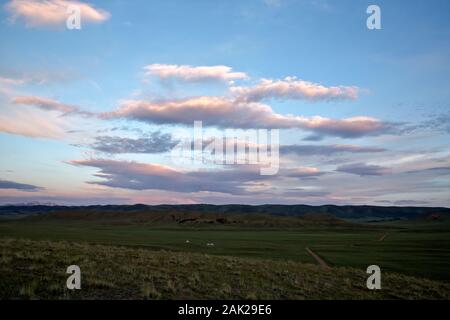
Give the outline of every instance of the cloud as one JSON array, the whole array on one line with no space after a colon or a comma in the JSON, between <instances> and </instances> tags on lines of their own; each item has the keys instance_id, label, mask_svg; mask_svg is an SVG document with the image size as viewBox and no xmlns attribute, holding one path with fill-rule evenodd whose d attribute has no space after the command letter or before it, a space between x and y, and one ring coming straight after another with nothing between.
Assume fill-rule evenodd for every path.
<instances>
[{"instance_id":1,"label":"cloud","mask_svg":"<svg viewBox=\"0 0 450 320\"><path fill-rule=\"evenodd\" d=\"M143 67L147 75L156 76L162 79L171 79L169 78L190 82L210 81L211 80L229 82L238 79L243 79L247 78L247 74L243 72L232 72L232 68L224 65L212 66L200 66L180 65L158 64L153 64Z\"/></svg>"},{"instance_id":2,"label":"cloud","mask_svg":"<svg viewBox=\"0 0 450 320\"><path fill-rule=\"evenodd\" d=\"M387 150L383 148L373 147L368 147L353 145L281 145L280 148L280 152L286 154L296 154L301 156L320 155L324 155L328 156L336 154L347 153L374 153L383 152Z\"/></svg>"},{"instance_id":3,"label":"cloud","mask_svg":"<svg viewBox=\"0 0 450 320\"><path fill-rule=\"evenodd\" d=\"M133 153L161 153L169 151L178 143L172 139L170 134L163 134L158 131L153 133L148 137L135 139L118 137L104 136L95 137L95 142L91 146L92 148L99 151L112 154Z\"/></svg>"},{"instance_id":4,"label":"cloud","mask_svg":"<svg viewBox=\"0 0 450 320\"><path fill-rule=\"evenodd\" d=\"M28 70L21 70L21 68L10 68L12 67L4 68L0 67L0 74L3 74L0 77L0 84L14 86L33 84L39 85L50 84L65 84L77 80L81 79L82 77L79 73L70 69L66 69L62 70L45 67L41 67L36 69Z\"/></svg>"},{"instance_id":5,"label":"cloud","mask_svg":"<svg viewBox=\"0 0 450 320\"><path fill-rule=\"evenodd\" d=\"M393 201L389 200L375 200L374 202L388 205L403 206L411 206L426 205L430 203L429 201L421 200L397 200Z\"/></svg>"},{"instance_id":6,"label":"cloud","mask_svg":"<svg viewBox=\"0 0 450 320\"><path fill-rule=\"evenodd\" d=\"M121 205L125 203L133 203L129 198L112 195L96 195L90 194L86 195L74 194L65 195L53 194L49 195L41 194L33 194L29 193L25 195L23 193L19 195L0 195L0 205L7 205L19 206L24 205L68 205L72 206L87 205L110 205L114 204Z\"/></svg>"},{"instance_id":7,"label":"cloud","mask_svg":"<svg viewBox=\"0 0 450 320\"><path fill-rule=\"evenodd\" d=\"M41 190L41 188L33 185L28 184L24 184L11 181L3 180L0 179L0 189L14 189L24 191L36 191Z\"/></svg>"},{"instance_id":8,"label":"cloud","mask_svg":"<svg viewBox=\"0 0 450 320\"><path fill-rule=\"evenodd\" d=\"M81 23L102 23L110 18L110 13L104 10L95 8L90 4L78 1L66 0L12 0L5 5L6 10L11 14L10 20L14 22L19 19L23 20L28 27L57 26L64 26L67 19L70 15L66 10L71 6L76 6L80 8L81 16Z\"/></svg>"},{"instance_id":9,"label":"cloud","mask_svg":"<svg viewBox=\"0 0 450 320\"><path fill-rule=\"evenodd\" d=\"M6 115L0 114L0 132L1 132L35 138L40 138L59 139L65 136L65 133L69 125L63 118L52 115L49 116L48 113L40 110L33 110L33 112L20 112L17 110L11 110Z\"/></svg>"},{"instance_id":10,"label":"cloud","mask_svg":"<svg viewBox=\"0 0 450 320\"><path fill-rule=\"evenodd\" d=\"M249 193L245 190L246 183L253 181L262 180L268 177L259 175L259 168L255 166L239 166L238 170L233 170L234 166L229 167L223 170L208 170L186 171L177 170L169 167L157 164L147 164L129 161L125 161L101 159L91 159L87 160L76 160L69 162L74 165L98 168L101 172L94 176L104 179L101 181L93 181L88 183L102 185L115 188L122 188L136 190L162 190L186 193L193 192L206 191L240 195Z\"/></svg>"},{"instance_id":11,"label":"cloud","mask_svg":"<svg viewBox=\"0 0 450 320\"><path fill-rule=\"evenodd\" d=\"M407 200L399 200L391 202L395 205L403 206L407 206L412 205L412 206L417 205L422 205L429 204L429 202L427 201L408 200Z\"/></svg>"},{"instance_id":12,"label":"cloud","mask_svg":"<svg viewBox=\"0 0 450 320\"><path fill-rule=\"evenodd\" d=\"M93 114L82 110L78 106L62 103L52 99L42 97L34 96L20 96L12 98L11 103L18 105L27 105L34 106L42 110L47 111L57 111L62 113L65 115L74 114L88 116Z\"/></svg>"},{"instance_id":13,"label":"cloud","mask_svg":"<svg viewBox=\"0 0 450 320\"><path fill-rule=\"evenodd\" d=\"M4 77L0 77L0 84L9 85L21 85L25 83L27 82L23 79L20 79Z\"/></svg>"},{"instance_id":14,"label":"cloud","mask_svg":"<svg viewBox=\"0 0 450 320\"><path fill-rule=\"evenodd\" d=\"M356 163L352 164L340 166L335 171L353 174L363 176L379 176L384 175L390 173L390 169L385 167L374 165L369 165L362 163Z\"/></svg>"},{"instance_id":15,"label":"cloud","mask_svg":"<svg viewBox=\"0 0 450 320\"><path fill-rule=\"evenodd\" d=\"M330 194L329 192L325 191L319 191L305 190L301 188L298 188L294 189L289 189L289 190L282 193L282 196L289 197L299 197L303 198L316 197L324 197Z\"/></svg>"},{"instance_id":16,"label":"cloud","mask_svg":"<svg viewBox=\"0 0 450 320\"><path fill-rule=\"evenodd\" d=\"M33 96L20 96L18 97L14 97L11 102L14 104L25 105L32 105L37 107L43 110L54 111L58 111L64 113L70 113L78 110L78 107L61 103L55 100L50 99L41 97Z\"/></svg>"},{"instance_id":17,"label":"cloud","mask_svg":"<svg viewBox=\"0 0 450 320\"><path fill-rule=\"evenodd\" d=\"M441 113L429 115L427 119L415 125L410 125L408 129L413 132L418 130L421 131L436 131L444 133L450 133L450 111Z\"/></svg>"},{"instance_id":18,"label":"cloud","mask_svg":"<svg viewBox=\"0 0 450 320\"><path fill-rule=\"evenodd\" d=\"M310 178L319 176L325 174L325 173L320 171L319 169L312 167L298 167L296 168L295 168L283 170L283 175L288 177L303 178Z\"/></svg>"},{"instance_id":19,"label":"cloud","mask_svg":"<svg viewBox=\"0 0 450 320\"><path fill-rule=\"evenodd\" d=\"M7 103L0 113L0 132L35 138L62 139L70 138L71 139L85 135L86 130L80 130L80 128L92 128L93 124L101 127L94 113L83 111L77 106L67 104L51 99L33 96L15 96ZM83 133L78 135L67 135L70 133ZM73 117L69 118L68 116L80 116L83 118L77 117ZM17 105L22 105L26 107L17 107Z\"/></svg>"},{"instance_id":20,"label":"cloud","mask_svg":"<svg viewBox=\"0 0 450 320\"><path fill-rule=\"evenodd\" d=\"M323 140L324 137L321 135L316 134L312 134L307 136L302 139L304 141L319 141Z\"/></svg>"},{"instance_id":21,"label":"cloud","mask_svg":"<svg viewBox=\"0 0 450 320\"><path fill-rule=\"evenodd\" d=\"M263 79L256 85L251 87L231 87L230 91L235 95L237 100L250 102L248 101L256 102L273 98L280 99L307 100L312 101L350 100L356 100L360 90L358 87L350 86L336 86L328 87L315 83L298 79L294 77L287 77L281 80Z\"/></svg>"},{"instance_id":22,"label":"cloud","mask_svg":"<svg viewBox=\"0 0 450 320\"><path fill-rule=\"evenodd\" d=\"M203 121L203 126L214 126L224 128L277 128L282 129L297 128L311 131L318 135L327 135L348 138L354 138L369 135L376 135L384 133L391 129L389 124L384 123L377 119L369 117L355 117L338 120L318 116L308 117L276 114L271 107L265 104L253 102L238 102L224 97L208 96L202 96L185 99L154 102L137 100L131 100L123 101L120 107L115 111L104 113L100 116L105 119L122 118L156 124L175 124L192 125L194 121Z\"/></svg>"},{"instance_id":23,"label":"cloud","mask_svg":"<svg viewBox=\"0 0 450 320\"><path fill-rule=\"evenodd\" d=\"M428 174L426 173L433 174L446 175L450 174L450 166L443 166L439 167L435 167L418 169L408 171L405 173L412 174Z\"/></svg>"}]
</instances>

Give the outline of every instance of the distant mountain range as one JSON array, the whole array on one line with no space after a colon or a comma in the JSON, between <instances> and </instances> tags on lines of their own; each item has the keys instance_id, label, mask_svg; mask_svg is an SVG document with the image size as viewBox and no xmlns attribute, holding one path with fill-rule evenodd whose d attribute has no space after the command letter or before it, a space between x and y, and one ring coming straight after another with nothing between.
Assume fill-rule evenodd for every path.
<instances>
[{"instance_id":1,"label":"distant mountain range","mask_svg":"<svg viewBox=\"0 0 450 320\"><path fill-rule=\"evenodd\" d=\"M67 211L73 212L118 213L140 213L145 214L145 212L162 213L205 214L211 213L218 214L265 214L281 216L298 216L318 214L330 215L342 219L361 219L365 218L388 219L413 219L423 216L431 216L450 215L450 208L436 207L395 207L373 206L350 206L324 205L320 206L300 205L213 205L205 204L183 205L145 205L141 204L129 205L115 205L73 206L61 206L53 204L29 203L25 204L0 206L0 216L10 215L37 215Z\"/></svg>"},{"instance_id":2,"label":"distant mountain range","mask_svg":"<svg viewBox=\"0 0 450 320\"><path fill-rule=\"evenodd\" d=\"M14 203L2 205L0 207L21 207L38 206L60 206L56 203L48 202L32 201L30 202L18 203Z\"/></svg>"}]
</instances>

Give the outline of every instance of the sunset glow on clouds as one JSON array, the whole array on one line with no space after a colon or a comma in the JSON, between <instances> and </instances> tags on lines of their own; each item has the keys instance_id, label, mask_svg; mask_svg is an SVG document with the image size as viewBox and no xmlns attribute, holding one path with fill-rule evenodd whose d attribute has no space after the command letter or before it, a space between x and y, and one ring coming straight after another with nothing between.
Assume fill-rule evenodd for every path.
<instances>
[{"instance_id":1,"label":"sunset glow on clouds","mask_svg":"<svg viewBox=\"0 0 450 320\"><path fill-rule=\"evenodd\" d=\"M130 6L117 2L50 0L11 0L2 5L1 18L8 22L1 31L3 49L0 53L0 145L2 149L0 172L0 204L38 201L69 204L114 203L273 203L411 205L450 206L450 169L448 68L450 54L445 55L438 68L418 59L424 52L449 51L442 43L441 33L424 34L419 27L409 26L414 37L405 35L400 22L386 21L390 32L376 33L340 24L341 19L357 19L355 14L365 15L364 5L344 4L345 10L324 12L307 2L292 2L243 1L239 8L226 2L218 13L207 0L194 3L177 2L177 10L186 14L174 17L172 7L168 4L137 0ZM171 135L179 130L193 131L194 121L202 121L203 148L228 129L280 129L280 168L275 176L262 176L258 164L235 165L209 162L185 165L171 160L171 150L180 142ZM67 16L66 7L72 3L81 7L83 23L93 24L79 31L63 30ZM382 2L387 11L400 12L403 8L390 2ZM429 13L435 18L441 17L442 9ZM256 147L245 141L236 141L241 146ZM444 29L450 32L450 23L444 22ZM254 12L252 16L243 14L241 10ZM447 2L438 2L440 7L448 7ZM415 17L420 17L420 4Z\"/></svg>"},{"instance_id":2,"label":"sunset glow on clouds","mask_svg":"<svg viewBox=\"0 0 450 320\"><path fill-rule=\"evenodd\" d=\"M200 66L178 65L152 64L144 67L147 75L156 76L162 79L177 79L185 81L205 81L209 80L230 81L237 79L244 79L248 77L245 72L233 72L231 67L221 65L219 66Z\"/></svg>"},{"instance_id":3,"label":"sunset glow on clouds","mask_svg":"<svg viewBox=\"0 0 450 320\"><path fill-rule=\"evenodd\" d=\"M14 21L22 19L28 27L53 26L64 26L68 16L67 8L74 5L79 7L84 21L92 23L100 23L110 19L110 13L101 9L97 9L91 5L80 1L64 0L13 0L6 4L5 9L11 14L10 19Z\"/></svg>"},{"instance_id":4,"label":"sunset glow on clouds","mask_svg":"<svg viewBox=\"0 0 450 320\"><path fill-rule=\"evenodd\" d=\"M272 98L285 99L305 99L314 101L315 100L327 100L329 101L342 99L347 100L356 100L358 95L359 90L357 87L343 86L338 86L328 87L310 82L309 81L299 80L294 77L287 77L282 80L278 80L262 79L255 87L232 87L230 91L237 96L236 100L249 101L259 101Z\"/></svg>"}]
</instances>

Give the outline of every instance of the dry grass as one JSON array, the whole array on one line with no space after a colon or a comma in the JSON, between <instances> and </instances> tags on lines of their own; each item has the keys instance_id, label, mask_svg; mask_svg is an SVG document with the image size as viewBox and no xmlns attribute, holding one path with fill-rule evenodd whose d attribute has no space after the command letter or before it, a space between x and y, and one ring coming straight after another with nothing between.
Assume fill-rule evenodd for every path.
<instances>
[{"instance_id":1,"label":"dry grass","mask_svg":"<svg viewBox=\"0 0 450 320\"><path fill-rule=\"evenodd\" d=\"M348 268L333 268L325 270L313 265L287 261L278 261L214 256L192 253L181 253L73 243L6 239L0 243L0 298L5 299L450 299L450 284L395 274L382 274L382 291L369 291L365 286L367 276L363 270ZM82 272L82 289L74 291L65 290L67 265L78 264Z\"/></svg>"}]
</instances>

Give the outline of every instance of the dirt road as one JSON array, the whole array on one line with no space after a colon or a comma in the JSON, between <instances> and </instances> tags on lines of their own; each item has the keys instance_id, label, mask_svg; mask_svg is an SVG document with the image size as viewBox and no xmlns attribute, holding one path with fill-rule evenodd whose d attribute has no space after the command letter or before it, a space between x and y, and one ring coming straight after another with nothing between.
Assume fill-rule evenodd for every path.
<instances>
[{"instance_id":1,"label":"dirt road","mask_svg":"<svg viewBox=\"0 0 450 320\"><path fill-rule=\"evenodd\" d=\"M306 251L315 259L320 266L327 269L331 267L319 256L315 253L308 247L306 247Z\"/></svg>"},{"instance_id":2,"label":"dirt road","mask_svg":"<svg viewBox=\"0 0 450 320\"><path fill-rule=\"evenodd\" d=\"M378 241L385 241L383 240L387 237L388 233L383 234L381 237L380 237Z\"/></svg>"}]
</instances>

